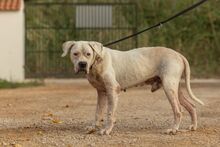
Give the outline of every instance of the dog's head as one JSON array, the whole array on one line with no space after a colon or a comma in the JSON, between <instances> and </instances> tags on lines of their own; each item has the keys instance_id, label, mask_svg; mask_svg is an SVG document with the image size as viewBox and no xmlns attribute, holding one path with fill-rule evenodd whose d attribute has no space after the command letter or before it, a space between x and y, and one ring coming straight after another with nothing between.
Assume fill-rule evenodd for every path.
<instances>
[{"instance_id":1,"label":"dog's head","mask_svg":"<svg viewBox=\"0 0 220 147\"><path fill-rule=\"evenodd\" d=\"M62 57L66 56L70 49L70 58L72 62L74 65L74 69L75 73L84 72L87 74L88 74L91 68L96 61L101 61L103 56L103 45L100 43L92 41L68 41L64 42L62 47L63 51Z\"/></svg>"}]
</instances>

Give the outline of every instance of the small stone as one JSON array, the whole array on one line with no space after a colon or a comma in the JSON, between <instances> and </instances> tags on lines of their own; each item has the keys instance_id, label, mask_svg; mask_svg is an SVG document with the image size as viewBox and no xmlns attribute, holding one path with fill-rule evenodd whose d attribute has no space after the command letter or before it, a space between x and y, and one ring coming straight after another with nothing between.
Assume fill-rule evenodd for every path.
<instances>
[{"instance_id":1,"label":"small stone","mask_svg":"<svg viewBox=\"0 0 220 147\"><path fill-rule=\"evenodd\" d=\"M7 104L8 107L11 107L13 105L11 104Z\"/></svg>"},{"instance_id":2,"label":"small stone","mask_svg":"<svg viewBox=\"0 0 220 147\"><path fill-rule=\"evenodd\" d=\"M140 119L138 117L134 117L133 119Z\"/></svg>"},{"instance_id":3,"label":"small stone","mask_svg":"<svg viewBox=\"0 0 220 147\"><path fill-rule=\"evenodd\" d=\"M90 143L92 144L88 144L88 147L95 147L95 143Z\"/></svg>"}]
</instances>

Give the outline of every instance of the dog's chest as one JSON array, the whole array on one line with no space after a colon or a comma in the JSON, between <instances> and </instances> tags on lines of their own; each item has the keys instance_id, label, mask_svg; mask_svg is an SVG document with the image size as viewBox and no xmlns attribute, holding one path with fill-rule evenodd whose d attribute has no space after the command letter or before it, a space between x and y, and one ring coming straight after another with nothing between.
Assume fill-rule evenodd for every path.
<instances>
[{"instance_id":1,"label":"dog's chest","mask_svg":"<svg viewBox=\"0 0 220 147\"><path fill-rule=\"evenodd\" d=\"M104 90L105 90L104 83L101 77L102 76L98 76L100 75L94 73L90 73L87 77L88 80L93 87L97 89Z\"/></svg>"}]
</instances>

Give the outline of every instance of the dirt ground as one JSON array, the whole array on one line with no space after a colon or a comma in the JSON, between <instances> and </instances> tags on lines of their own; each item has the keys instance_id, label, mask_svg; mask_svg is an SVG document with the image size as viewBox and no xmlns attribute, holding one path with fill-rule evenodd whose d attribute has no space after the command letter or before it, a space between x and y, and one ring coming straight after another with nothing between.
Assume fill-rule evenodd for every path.
<instances>
[{"instance_id":1,"label":"dirt ground","mask_svg":"<svg viewBox=\"0 0 220 147\"><path fill-rule=\"evenodd\" d=\"M46 146L70 147L81 146L127 146L179 146L210 146L215 147L220 146L220 83L196 83L192 84L192 88L196 96L205 102L205 106L197 105L198 117L198 127L197 131L190 132L180 132L176 135L169 135L163 134L163 131L169 128L173 122L173 114L169 103L162 89L152 94L148 86L144 87L129 89L125 92L121 93L117 110L117 121L112 133L110 136L101 136L97 134L86 134L85 128L93 122L96 104L96 91L84 80L74 80L76 81L58 82L49 82L44 86L28 88L22 88L10 90L0 90L0 146L14 146L19 147ZM190 119L188 114L184 109L181 129L186 129L190 123Z\"/></svg>"}]
</instances>

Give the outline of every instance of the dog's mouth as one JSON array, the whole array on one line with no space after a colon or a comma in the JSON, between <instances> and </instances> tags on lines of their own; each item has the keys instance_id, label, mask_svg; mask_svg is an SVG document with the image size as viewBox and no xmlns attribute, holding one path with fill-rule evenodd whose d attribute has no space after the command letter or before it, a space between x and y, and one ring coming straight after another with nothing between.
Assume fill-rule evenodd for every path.
<instances>
[{"instance_id":1,"label":"dog's mouth","mask_svg":"<svg viewBox=\"0 0 220 147\"><path fill-rule=\"evenodd\" d=\"M88 73L86 69L87 68L81 68L76 72L74 73L78 74L80 73L87 74Z\"/></svg>"}]
</instances>

